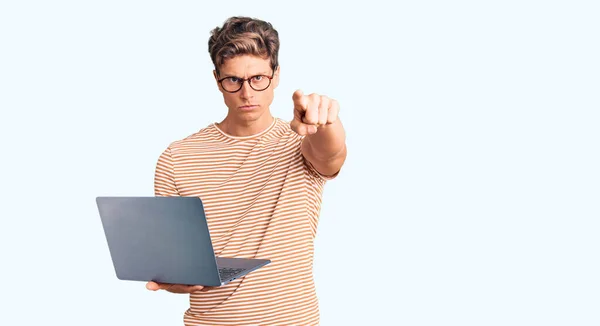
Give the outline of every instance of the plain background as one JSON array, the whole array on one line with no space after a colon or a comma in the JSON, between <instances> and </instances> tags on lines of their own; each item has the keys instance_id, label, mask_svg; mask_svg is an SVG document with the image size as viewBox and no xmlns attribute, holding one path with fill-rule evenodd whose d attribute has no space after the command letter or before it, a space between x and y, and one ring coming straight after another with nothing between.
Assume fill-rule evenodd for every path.
<instances>
[{"instance_id":1,"label":"plain background","mask_svg":"<svg viewBox=\"0 0 600 326\"><path fill-rule=\"evenodd\" d=\"M154 166L160 153L169 143L223 118L226 110L213 80L207 46L209 31L233 15L248 15L271 21L280 33L282 77L271 112L288 121L292 116L291 95L296 88L337 98L348 135L349 157L340 177L326 186L316 245L314 270L323 325L600 325L600 199L600 93L600 9L595 1L421 1L401 2L365 1L360 3L231 1L203 4L199 1L119 1L3 1L0 5L0 78L2 203L0 207L2 325L181 325L188 297L147 291L143 284L116 280L94 201L97 195L152 195Z\"/></svg>"}]
</instances>

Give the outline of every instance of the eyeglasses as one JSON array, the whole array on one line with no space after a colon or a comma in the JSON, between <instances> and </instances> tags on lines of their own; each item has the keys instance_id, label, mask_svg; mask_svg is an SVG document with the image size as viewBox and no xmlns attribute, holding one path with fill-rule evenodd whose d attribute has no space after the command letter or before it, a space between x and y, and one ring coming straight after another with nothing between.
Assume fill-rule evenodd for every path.
<instances>
[{"instance_id":1,"label":"eyeglasses","mask_svg":"<svg viewBox=\"0 0 600 326\"><path fill-rule=\"evenodd\" d=\"M245 82L247 81L252 89L256 91L263 91L267 89L270 85L274 75L275 71L274 69L272 76L260 75L256 75L246 79L241 78L237 77L227 77L217 80L225 91L230 93L234 93L240 90Z\"/></svg>"}]
</instances>

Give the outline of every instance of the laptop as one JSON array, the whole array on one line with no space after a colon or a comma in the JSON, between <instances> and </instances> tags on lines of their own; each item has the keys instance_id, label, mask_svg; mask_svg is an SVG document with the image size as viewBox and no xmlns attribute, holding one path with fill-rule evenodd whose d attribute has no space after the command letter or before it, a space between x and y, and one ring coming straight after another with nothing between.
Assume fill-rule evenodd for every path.
<instances>
[{"instance_id":1,"label":"laptop","mask_svg":"<svg viewBox=\"0 0 600 326\"><path fill-rule=\"evenodd\" d=\"M132 281L152 281L164 283L210 286L222 286L270 263L270 259L254 259L223 257L217 257L214 252L202 201L199 197L152 197L98 196L96 201L114 268L118 279Z\"/></svg>"}]
</instances>

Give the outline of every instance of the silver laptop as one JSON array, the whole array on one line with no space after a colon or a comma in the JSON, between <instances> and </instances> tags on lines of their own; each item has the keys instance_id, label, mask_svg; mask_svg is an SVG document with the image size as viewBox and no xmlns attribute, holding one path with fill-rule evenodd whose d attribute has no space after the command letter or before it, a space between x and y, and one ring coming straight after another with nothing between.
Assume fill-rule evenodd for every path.
<instances>
[{"instance_id":1,"label":"silver laptop","mask_svg":"<svg viewBox=\"0 0 600 326\"><path fill-rule=\"evenodd\" d=\"M213 248L202 201L199 197L107 197L99 196L96 201L117 279L135 281L153 281L163 283L211 286L220 286L228 283L270 263L270 259L255 259L216 257Z\"/></svg>"}]
</instances>

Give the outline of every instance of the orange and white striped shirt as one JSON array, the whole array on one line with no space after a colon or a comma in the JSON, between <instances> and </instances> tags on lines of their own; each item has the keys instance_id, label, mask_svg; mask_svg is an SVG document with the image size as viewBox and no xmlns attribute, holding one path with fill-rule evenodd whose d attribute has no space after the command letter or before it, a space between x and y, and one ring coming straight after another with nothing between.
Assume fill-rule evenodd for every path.
<instances>
[{"instance_id":1,"label":"orange and white striped shirt","mask_svg":"<svg viewBox=\"0 0 600 326\"><path fill-rule=\"evenodd\" d=\"M155 177L155 196L173 196L200 197L204 205L215 254L224 257L270 259L271 263L224 286L190 295L190 306L184 315L184 325L319 325L319 308L313 277L313 242L317 229L323 189L326 181L336 177L322 175L301 155L301 142L303 138L291 130L288 122L275 118L272 125L261 133L244 138L228 135L212 124L185 138L171 143L158 159Z\"/></svg>"}]
</instances>

